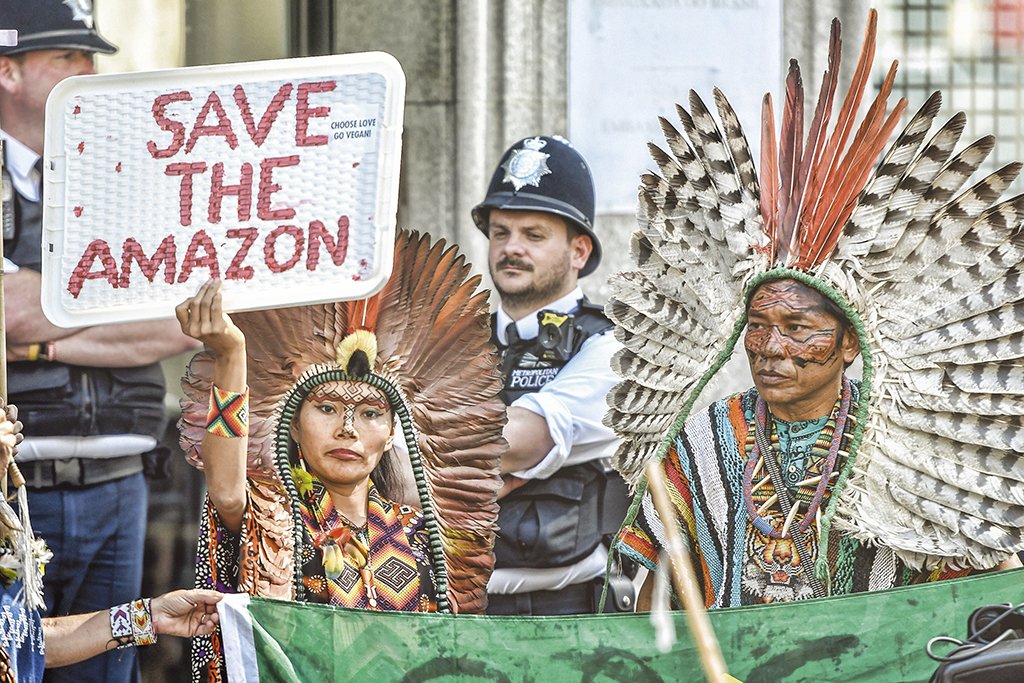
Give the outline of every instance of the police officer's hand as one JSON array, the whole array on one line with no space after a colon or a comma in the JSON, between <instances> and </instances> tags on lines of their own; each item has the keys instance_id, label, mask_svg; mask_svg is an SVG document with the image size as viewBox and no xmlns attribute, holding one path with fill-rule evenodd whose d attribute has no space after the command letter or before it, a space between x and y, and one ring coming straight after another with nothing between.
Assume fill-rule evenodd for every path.
<instances>
[{"instance_id":1,"label":"police officer's hand","mask_svg":"<svg viewBox=\"0 0 1024 683\"><path fill-rule=\"evenodd\" d=\"M497 495L499 500L509 494L529 481L528 479L520 478L510 474L502 474L502 486Z\"/></svg>"},{"instance_id":2,"label":"police officer's hand","mask_svg":"<svg viewBox=\"0 0 1024 683\"><path fill-rule=\"evenodd\" d=\"M204 343L211 352L218 356L245 350L245 339L243 334L222 309L221 280L212 278L203 285L195 296L184 301L176 307L175 311L182 330L185 334Z\"/></svg>"},{"instance_id":3,"label":"police officer's hand","mask_svg":"<svg viewBox=\"0 0 1024 683\"><path fill-rule=\"evenodd\" d=\"M5 476L6 469L16 453L18 444L20 444L24 437L22 433L23 425L18 419L17 407L13 405L4 405L4 401L0 397L0 436L0 477Z\"/></svg>"}]
</instances>

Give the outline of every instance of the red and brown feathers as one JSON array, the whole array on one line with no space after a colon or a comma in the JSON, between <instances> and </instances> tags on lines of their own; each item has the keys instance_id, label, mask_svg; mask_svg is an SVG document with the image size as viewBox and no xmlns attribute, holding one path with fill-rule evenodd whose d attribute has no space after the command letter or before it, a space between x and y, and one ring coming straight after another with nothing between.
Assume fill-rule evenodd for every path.
<instances>
[{"instance_id":1,"label":"red and brown feathers","mask_svg":"<svg viewBox=\"0 0 1024 683\"><path fill-rule=\"evenodd\" d=\"M365 300L231 314L234 322L246 334L251 415L249 453L249 477L263 482L275 478L272 462L276 407L309 365L334 365L338 345L354 329L371 329L377 337L376 371L398 378L411 410L440 529L449 574L449 597L460 612L482 612L485 605L485 587L493 566L493 547L498 509L495 497L500 486L499 459L506 446L502 436L506 409L498 397L501 386L497 355L491 343L486 292L478 291L480 276L470 276L470 268L461 254L443 241L432 243L427 235L402 231L396 239L393 275L380 293ZM213 360L204 350L192 360L181 383L187 397L182 400L181 443L190 462L201 468L201 446Z\"/></svg>"},{"instance_id":2,"label":"red and brown feathers","mask_svg":"<svg viewBox=\"0 0 1024 683\"><path fill-rule=\"evenodd\" d=\"M764 96L762 111L761 187L761 213L765 231L769 239L769 258L772 263L802 269L811 269L826 260L832 253L879 156L906 107L906 100L901 98L891 112L886 116L887 102L895 80L896 62L892 64L878 94L855 133L855 119L869 78L874 56L877 27L877 10L871 9L863 44L851 85L844 99L831 134L828 130L839 73L841 46L839 20L832 20L827 69L823 78L814 115L804 143L803 129L804 97L800 70L795 60L790 62L780 136L776 140L774 115L770 93Z\"/></svg>"}]
</instances>

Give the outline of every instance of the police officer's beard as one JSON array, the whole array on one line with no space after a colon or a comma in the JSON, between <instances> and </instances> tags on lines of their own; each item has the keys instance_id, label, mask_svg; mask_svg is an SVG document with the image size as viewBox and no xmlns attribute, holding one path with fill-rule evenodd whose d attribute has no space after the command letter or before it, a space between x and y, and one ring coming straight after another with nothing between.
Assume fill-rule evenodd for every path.
<instances>
[{"instance_id":1,"label":"police officer's beard","mask_svg":"<svg viewBox=\"0 0 1024 683\"><path fill-rule=\"evenodd\" d=\"M546 272L519 262L514 259L502 259L497 265L498 269L510 263L522 267L529 267L533 277L532 282L523 288L512 291L504 289L496 280L492 271L492 280L495 280L495 288L504 302L521 309L539 309L564 295L567 287L570 274L571 256L567 250L564 258Z\"/></svg>"}]
</instances>

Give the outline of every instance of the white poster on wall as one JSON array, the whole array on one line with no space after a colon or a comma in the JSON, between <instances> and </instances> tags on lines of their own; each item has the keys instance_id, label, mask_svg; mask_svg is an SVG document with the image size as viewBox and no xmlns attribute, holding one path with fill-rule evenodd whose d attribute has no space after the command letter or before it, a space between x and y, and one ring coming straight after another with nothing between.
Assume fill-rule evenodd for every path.
<instances>
[{"instance_id":1,"label":"white poster on wall","mask_svg":"<svg viewBox=\"0 0 1024 683\"><path fill-rule=\"evenodd\" d=\"M739 116L756 156L762 96L767 89L777 93L781 82L782 0L571 0L569 23L569 137L589 162L595 177L598 213L633 214L640 174L653 168L646 143L652 141L664 147L658 115L676 121L675 103L688 107L689 90L694 89L714 112L712 88L721 88Z\"/></svg>"},{"instance_id":2,"label":"white poster on wall","mask_svg":"<svg viewBox=\"0 0 1024 683\"><path fill-rule=\"evenodd\" d=\"M227 310L244 310L367 297L380 289L390 275L393 258L405 85L403 70L394 58L382 52L71 78L59 84L48 99L44 185L42 306L53 323L66 327L172 316L174 305L191 295L209 278L221 278Z\"/></svg>"}]
</instances>

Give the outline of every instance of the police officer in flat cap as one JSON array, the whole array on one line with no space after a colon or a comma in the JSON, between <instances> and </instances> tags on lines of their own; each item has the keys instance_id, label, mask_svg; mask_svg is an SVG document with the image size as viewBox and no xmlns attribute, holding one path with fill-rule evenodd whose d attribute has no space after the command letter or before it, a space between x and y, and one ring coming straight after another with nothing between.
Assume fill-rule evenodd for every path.
<instances>
[{"instance_id":1,"label":"police officer in flat cap","mask_svg":"<svg viewBox=\"0 0 1024 683\"><path fill-rule=\"evenodd\" d=\"M508 420L504 434L510 446L501 463L505 484L501 494L495 570L488 585L488 614L549 615L595 613L604 580L608 537L616 531L625 511L626 495L623 482L607 465L618 443L612 431L602 424L606 394L616 382L609 360L618 347L602 309L586 300L577 280L593 272L601 260L601 244L594 230L595 190L588 164L566 139L556 136L539 136L522 139L505 152L492 177L485 199L472 210L473 221L489 237L489 270L501 304L492 320L493 340L502 354ZM632 609L632 586L628 580L616 580L607 609Z\"/></svg>"},{"instance_id":2,"label":"police officer in flat cap","mask_svg":"<svg viewBox=\"0 0 1024 683\"><path fill-rule=\"evenodd\" d=\"M0 29L17 29L19 44L0 48L0 133L4 148L4 263L9 395L11 402L19 406L26 436L17 459L26 478L33 528L55 553L43 577L46 606L50 615L90 612L136 599L140 595L147 499L143 462L152 456L165 423L163 376L157 361L192 347L172 320L67 329L55 327L43 316L40 305L41 213L44 143L44 104L51 89L65 77L93 73L93 53L112 53L117 49L97 32L90 0L0 0ZM134 650L120 650L47 674L47 681L128 681L138 678Z\"/></svg>"}]
</instances>

